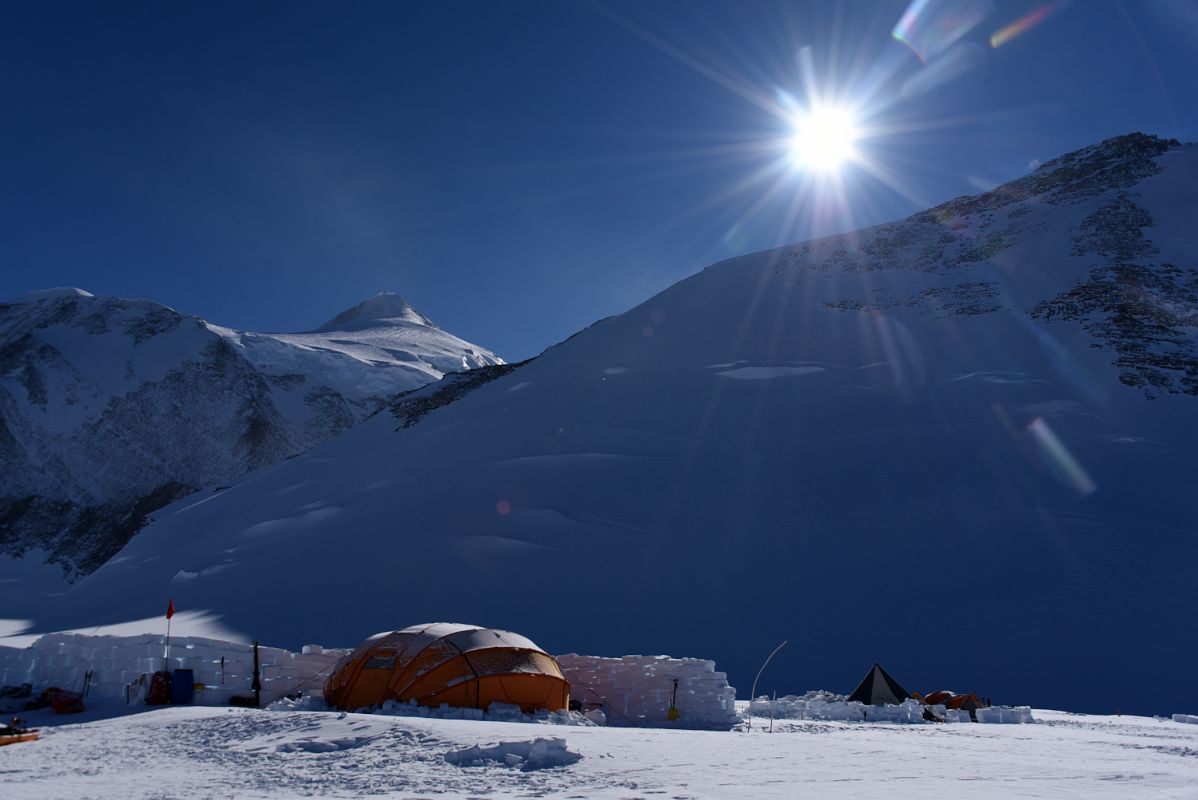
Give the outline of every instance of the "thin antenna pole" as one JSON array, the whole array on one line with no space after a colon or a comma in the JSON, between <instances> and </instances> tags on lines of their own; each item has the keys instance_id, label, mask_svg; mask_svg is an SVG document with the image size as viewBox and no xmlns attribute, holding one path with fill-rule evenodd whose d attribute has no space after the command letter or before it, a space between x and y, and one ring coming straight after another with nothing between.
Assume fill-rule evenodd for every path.
<instances>
[{"instance_id":1,"label":"thin antenna pole","mask_svg":"<svg viewBox=\"0 0 1198 800\"><path fill-rule=\"evenodd\" d=\"M765 660L761 666L756 676L752 685L748 716L748 729L751 729L752 707L753 701L755 697L757 684L760 677L765 668L776 654L789 642L785 639L775 648Z\"/></svg>"}]
</instances>

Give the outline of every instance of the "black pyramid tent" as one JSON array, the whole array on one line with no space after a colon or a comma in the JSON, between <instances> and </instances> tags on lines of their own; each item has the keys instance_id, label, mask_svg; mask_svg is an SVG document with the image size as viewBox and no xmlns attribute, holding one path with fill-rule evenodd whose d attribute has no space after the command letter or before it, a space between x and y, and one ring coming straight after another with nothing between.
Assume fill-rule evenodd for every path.
<instances>
[{"instance_id":1,"label":"black pyramid tent","mask_svg":"<svg viewBox=\"0 0 1198 800\"><path fill-rule=\"evenodd\" d=\"M849 697L848 701L857 701L868 705L891 704L896 705L912 697L902 686L876 662L871 669Z\"/></svg>"}]
</instances>

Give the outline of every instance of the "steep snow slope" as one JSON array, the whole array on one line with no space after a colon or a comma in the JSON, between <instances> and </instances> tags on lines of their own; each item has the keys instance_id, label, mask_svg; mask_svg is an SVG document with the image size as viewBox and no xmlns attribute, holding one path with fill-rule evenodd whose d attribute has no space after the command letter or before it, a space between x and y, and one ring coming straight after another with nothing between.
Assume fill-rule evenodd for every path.
<instances>
[{"instance_id":1,"label":"steep snow slope","mask_svg":"<svg viewBox=\"0 0 1198 800\"><path fill-rule=\"evenodd\" d=\"M501 362L498 358L437 328L396 295L381 294L342 314L313 333L267 334L233 331L146 300L97 297L78 289L53 289L0 305L0 466L6 476L0 494L0 555L10 556L0 566L0 577L59 582L43 562L54 562L67 577L92 570L123 546L151 511L197 489L228 483L245 472L281 460L337 433L379 409L394 394L438 379L446 372Z\"/></svg>"},{"instance_id":2,"label":"steep snow slope","mask_svg":"<svg viewBox=\"0 0 1198 800\"><path fill-rule=\"evenodd\" d=\"M1133 134L1071 154L986 195L954 201L901 222L718 263L618 317L604 320L515 370L493 369L447 392L428 387L298 458L258 471L226 491L176 503L111 561L62 598L28 611L41 630L150 616L172 595L178 608L213 609L232 627L281 644L353 644L360 636L426 619L452 619L522 631L553 652L662 652L713 657L744 693L763 657L784 637L792 642L769 667L780 689L819 685L847 692L875 659L912 689L969 688L998 700L1082 709L1159 711L1198 705L1195 685L1175 679L1198 655L1190 629L1198 607L1196 501L1198 425L1195 277L1198 273L1198 149Z\"/></svg>"}]
</instances>

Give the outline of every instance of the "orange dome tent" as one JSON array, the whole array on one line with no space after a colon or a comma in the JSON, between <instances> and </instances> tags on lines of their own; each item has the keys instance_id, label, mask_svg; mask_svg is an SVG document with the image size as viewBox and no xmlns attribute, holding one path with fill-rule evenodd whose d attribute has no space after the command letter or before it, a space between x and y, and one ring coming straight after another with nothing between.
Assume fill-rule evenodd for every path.
<instances>
[{"instance_id":1,"label":"orange dome tent","mask_svg":"<svg viewBox=\"0 0 1198 800\"><path fill-rule=\"evenodd\" d=\"M332 706L347 710L382 705L387 699L433 707L445 704L455 707L486 708L493 702L510 703L528 711L543 709L554 711L568 707L569 687L556 661L527 638L510 632L452 623L432 623L372 636L339 662L325 684L324 698Z\"/></svg>"}]
</instances>

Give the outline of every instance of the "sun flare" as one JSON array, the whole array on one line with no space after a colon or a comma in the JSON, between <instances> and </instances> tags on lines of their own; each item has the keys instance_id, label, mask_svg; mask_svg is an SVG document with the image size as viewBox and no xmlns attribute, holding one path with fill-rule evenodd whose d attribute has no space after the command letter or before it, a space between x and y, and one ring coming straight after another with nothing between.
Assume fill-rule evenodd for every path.
<instances>
[{"instance_id":1,"label":"sun flare","mask_svg":"<svg viewBox=\"0 0 1198 800\"><path fill-rule=\"evenodd\" d=\"M853 143L859 138L859 131L853 116L848 110L834 107L817 107L794 119L795 133L789 143L790 156L793 163L800 168L823 172L837 172L845 164L858 156Z\"/></svg>"}]
</instances>

